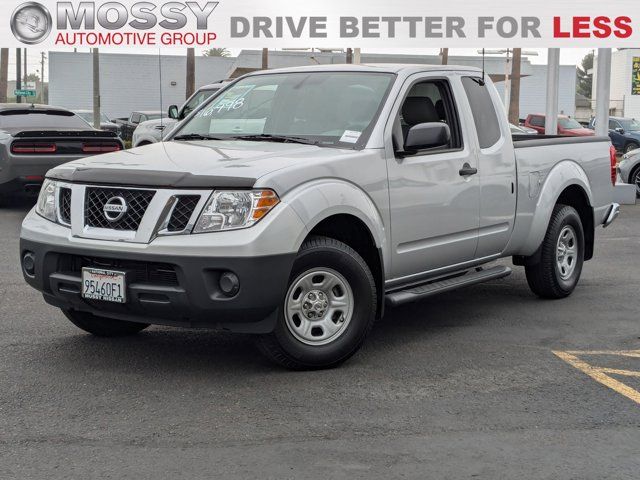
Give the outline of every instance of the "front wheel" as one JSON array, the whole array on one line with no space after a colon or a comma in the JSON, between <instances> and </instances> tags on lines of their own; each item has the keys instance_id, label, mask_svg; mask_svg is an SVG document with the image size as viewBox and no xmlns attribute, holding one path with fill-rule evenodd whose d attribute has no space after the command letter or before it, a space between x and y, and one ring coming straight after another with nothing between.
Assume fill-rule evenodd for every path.
<instances>
[{"instance_id":1,"label":"front wheel","mask_svg":"<svg viewBox=\"0 0 640 480\"><path fill-rule=\"evenodd\" d=\"M148 327L148 324L121 321L97 316L90 313L71 310L63 310L63 312L70 321L79 328L98 337L120 337L133 335L138 333Z\"/></svg>"},{"instance_id":2,"label":"front wheel","mask_svg":"<svg viewBox=\"0 0 640 480\"><path fill-rule=\"evenodd\" d=\"M277 325L273 333L259 338L258 345L262 352L273 361L288 368L297 370L330 368L341 364L357 352L374 323L377 305L376 286L369 267L359 254L347 245L334 239L325 237L313 237L304 243L294 264L285 298L279 312Z\"/></svg>"},{"instance_id":3,"label":"front wheel","mask_svg":"<svg viewBox=\"0 0 640 480\"><path fill-rule=\"evenodd\" d=\"M526 267L526 275L529 286L534 293L542 298L555 299L564 298L570 295L576 287L582 272L585 244L583 226L579 214L573 207L562 205L555 205L551 218L541 249L540 263Z\"/></svg>"}]
</instances>

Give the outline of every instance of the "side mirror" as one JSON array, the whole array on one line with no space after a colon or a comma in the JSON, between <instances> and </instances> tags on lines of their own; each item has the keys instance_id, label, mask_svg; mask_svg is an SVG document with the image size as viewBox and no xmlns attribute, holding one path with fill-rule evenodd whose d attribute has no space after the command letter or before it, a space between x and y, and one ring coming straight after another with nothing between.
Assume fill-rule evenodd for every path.
<instances>
[{"instance_id":1,"label":"side mirror","mask_svg":"<svg viewBox=\"0 0 640 480\"><path fill-rule=\"evenodd\" d=\"M179 117L179 110L178 106L174 105L172 105L169 107L168 114L169 118L172 119L177 120Z\"/></svg>"},{"instance_id":2,"label":"side mirror","mask_svg":"<svg viewBox=\"0 0 640 480\"><path fill-rule=\"evenodd\" d=\"M404 147L405 152L412 152L423 149L443 147L449 144L451 140L451 133L448 124L437 122L417 124L411 128L407 136Z\"/></svg>"},{"instance_id":3,"label":"side mirror","mask_svg":"<svg viewBox=\"0 0 640 480\"><path fill-rule=\"evenodd\" d=\"M625 132L624 128L620 127L619 127L615 129L616 132L620 134L624 134Z\"/></svg>"}]
</instances>

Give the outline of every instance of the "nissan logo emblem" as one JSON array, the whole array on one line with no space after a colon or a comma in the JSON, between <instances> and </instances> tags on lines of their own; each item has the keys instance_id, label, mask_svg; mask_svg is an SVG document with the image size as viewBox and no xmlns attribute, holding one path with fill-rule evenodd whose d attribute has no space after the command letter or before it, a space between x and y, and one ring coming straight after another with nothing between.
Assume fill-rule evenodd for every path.
<instances>
[{"instance_id":1,"label":"nissan logo emblem","mask_svg":"<svg viewBox=\"0 0 640 480\"><path fill-rule=\"evenodd\" d=\"M103 212L106 219L110 222L116 222L122 219L128 211L128 207L126 202L123 197L111 197L105 204L103 208Z\"/></svg>"}]
</instances>

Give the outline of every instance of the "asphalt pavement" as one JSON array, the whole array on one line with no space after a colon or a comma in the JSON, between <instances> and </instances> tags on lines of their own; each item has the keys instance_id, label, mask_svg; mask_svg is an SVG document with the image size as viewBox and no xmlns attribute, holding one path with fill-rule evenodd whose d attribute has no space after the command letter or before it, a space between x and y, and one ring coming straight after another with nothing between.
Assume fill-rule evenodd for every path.
<instances>
[{"instance_id":1,"label":"asphalt pavement","mask_svg":"<svg viewBox=\"0 0 640 480\"><path fill-rule=\"evenodd\" d=\"M251 336L154 327L131 339L95 339L77 329L23 282L18 261L19 226L30 205L23 200L0 209L0 479L285 479L381 478L488 479L637 479L640 474L640 332L640 206L624 207L620 218L610 229L598 231L595 259L585 265L580 285L572 297L559 301L542 301L531 295L521 268L505 279L445 294L421 303L392 310L376 326L361 353L339 369L317 372L290 372L270 365L254 348Z\"/></svg>"}]
</instances>

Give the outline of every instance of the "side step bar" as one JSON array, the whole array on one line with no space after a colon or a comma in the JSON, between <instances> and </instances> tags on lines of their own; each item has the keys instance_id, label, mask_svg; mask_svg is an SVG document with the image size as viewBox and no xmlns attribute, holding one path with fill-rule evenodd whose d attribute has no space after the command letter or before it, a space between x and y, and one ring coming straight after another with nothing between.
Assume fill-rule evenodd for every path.
<instances>
[{"instance_id":1,"label":"side step bar","mask_svg":"<svg viewBox=\"0 0 640 480\"><path fill-rule=\"evenodd\" d=\"M504 278L512 273L511 269L505 266L497 266L487 269L473 270L463 275L443 280L412 287L407 289L394 292L386 295L386 305L393 307L408 303L415 302L431 296L464 287L496 279Z\"/></svg>"}]
</instances>

